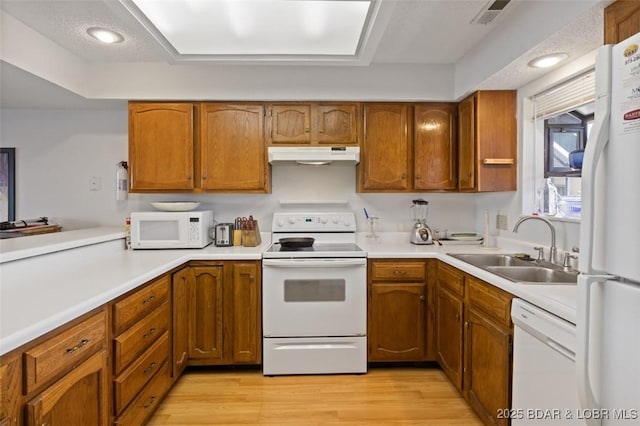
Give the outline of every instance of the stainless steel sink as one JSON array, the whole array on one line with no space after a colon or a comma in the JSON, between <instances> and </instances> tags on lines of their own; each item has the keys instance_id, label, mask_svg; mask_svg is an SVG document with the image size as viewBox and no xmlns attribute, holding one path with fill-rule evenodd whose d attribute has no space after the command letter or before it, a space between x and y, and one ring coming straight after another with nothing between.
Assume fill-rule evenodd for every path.
<instances>
[{"instance_id":1,"label":"stainless steel sink","mask_svg":"<svg viewBox=\"0 0 640 426\"><path fill-rule=\"evenodd\" d=\"M458 259L479 267L492 266L528 266L532 264L532 262L519 259L512 255L504 254L448 254L451 256Z\"/></svg>"},{"instance_id":2,"label":"stainless steel sink","mask_svg":"<svg viewBox=\"0 0 640 426\"><path fill-rule=\"evenodd\" d=\"M566 271L560 266L552 264L548 262L539 262L523 260L510 254L486 254L482 253L472 254L450 254L448 255L515 282L526 284L559 284L568 285L577 283L578 271Z\"/></svg>"},{"instance_id":3,"label":"stainless steel sink","mask_svg":"<svg viewBox=\"0 0 640 426\"><path fill-rule=\"evenodd\" d=\"M526 283L549 284L577 284L577 273L573 273L562 271L540 266L487 266L483 269L513 281Z\"/></svg>"}]
</instances>

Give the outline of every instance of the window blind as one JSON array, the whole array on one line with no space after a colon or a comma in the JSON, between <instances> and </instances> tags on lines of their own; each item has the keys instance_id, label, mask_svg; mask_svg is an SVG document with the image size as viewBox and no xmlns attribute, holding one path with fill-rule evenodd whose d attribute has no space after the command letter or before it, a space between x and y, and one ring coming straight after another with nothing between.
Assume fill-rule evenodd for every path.
<instances>
[{"instance_id":1,"label":"window blind","mask_svg":"<svg viewBox=\"0 0 640 426\"><path fill-rule=\"evenodd\" d=\"M531 99L534 104L534 119L543 119L569 111L595 100L595 70L593 69L535 95Z\"/></svg>"}]
</instances>

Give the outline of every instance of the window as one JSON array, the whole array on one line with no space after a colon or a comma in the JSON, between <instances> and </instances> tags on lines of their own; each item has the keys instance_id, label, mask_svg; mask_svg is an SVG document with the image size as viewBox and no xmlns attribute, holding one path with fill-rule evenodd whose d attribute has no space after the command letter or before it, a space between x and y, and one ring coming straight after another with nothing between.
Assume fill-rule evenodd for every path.
<instances>
[{"instance_id":1,"label":"window","mask_svg":"<svg viewBox=\"0 0 640 426\"><path fill-rule=\"evenodd\" d=\"M585 148L594 117L595 79L595 70L591 70L531 97L534 108L534 122L535 132L541 137L534 139L540 144L536 161L536 178L535 207L538 212L548 216L579 219L581 210L581 169L572 167L570 159L572 153Z\"/></svg>"}]
</instances>

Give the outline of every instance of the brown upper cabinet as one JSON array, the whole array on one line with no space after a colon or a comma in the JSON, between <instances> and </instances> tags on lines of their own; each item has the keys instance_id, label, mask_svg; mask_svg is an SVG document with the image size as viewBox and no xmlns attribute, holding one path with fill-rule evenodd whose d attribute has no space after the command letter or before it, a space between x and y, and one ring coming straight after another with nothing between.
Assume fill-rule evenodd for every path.
<instances>
[{"instance_id":1,"label":"brown upper cabinet","mask_svg":"<svg viewBox=\"0 0 640 426\"><path fill-rule=\"evenodd\" d=\"M410 178L409 174L411 157L410 158L411 146L409 136L409 105L398 103L380 104L373 103L364 105L364 135L359 170L360 176L359 181L360 191L383 192L401 192L410 189Z\"/></svg>"},{"instance_id":2,"label":"brown upper cabinet","mask_svg":"<svg viewBox=\"0 0 640 426\"><path fill-rule=\"evenodd\" d=\"M618 0L605 8L604 13L604 44L616 44L639 32L640 32L640 2L636 0Z\"/></svg>"},{"instance_id":3,"label":"brown upper cabinet","mask_svg":"<svg viewBox=\"0 0 640 426\"><path fill-rule=\"evenodd\" d=\"M201 104L183 103L147 103L129 102L129 148L130 192L268 192L270 188L264 138L264 106L260 104L205 103Z\"/></svg>"},{"instance_id":4,"label":"brown upper cabinet","mask_svg":"<svg viewBox=\"0 0 640 426\"><path fill-rule=\"evenodd\" d=\"M160 192L170 190L177 190L182 191L194 189L194 134L193 130L194 114L194 106L190 103L131 103L129 105L129 159L130 191L135 192Z\"/></svg>"},{"instance_id":5,"label":"brown upper cabinet","mask_svg":"<svg viewBox=\"0 0 640 426\"><path fill-rule=\"evenodd\" d=\"M264 139L264 107L259 104L230 104L206 103L201 106L200 123L200 153L198 157L199 163L200 188L207 191L220 191L265 192L268 181L267 177L266 154Z\"/></svg>"},{"instance_id":6,"label":"brown upper cabinet","mask_svg":"<svg viewBox=\"0 0 640 426\"><path fill-rule=\"evenodd\" d=\"M477 192L500 191L512 191L517 189L517 160L516 91L510 90L503 91L478 91L461 102L458 107L458 189L462 191Z\"/></svg>"},{"instance_id":7,"label":"brown upper cabinet","mask_svg":"<svg viewBox=\"0 0 640 426\"><path fill-rule=\"evenodd\" d=\"M457 176L456 123L457 109L455 104L447 103L426 103L415 105L414 112L414 190L457 190Z\"/></svg>"},{"instance_id":8,"label":"brown upper cabinet","mask_svg":"<svg viewBox=\"0 0 640 426\"><path fill-rule=\"evenodd\" d=\"M318 145L333 146L359 145L360 113L360 105L356 103L313 103L286 103L268 104L267 109L267 126L268 142L273 145Z\"/></svg>"},{"instance_id":9,"label":"brown upper cabinet","mask_svg":"<svg viewBox=\"0 0 640 426\"><path fill-rule=\"evenodd\" d=\"M359 173L359 191L364 192L397 192L457 190L456 121L456 104L442 103L372 103L364 105L364 134Z\"/></svg>"}]
</instances>

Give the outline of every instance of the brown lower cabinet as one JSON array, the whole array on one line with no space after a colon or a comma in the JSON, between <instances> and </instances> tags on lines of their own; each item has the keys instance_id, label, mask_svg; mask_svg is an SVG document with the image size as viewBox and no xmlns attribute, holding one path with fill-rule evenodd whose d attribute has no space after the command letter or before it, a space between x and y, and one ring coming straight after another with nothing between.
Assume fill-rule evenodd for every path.
<instances>
[{"instance_id":1,"label":"brown lower cabinet","mask_svg":"<svg viewBox=\"0 0 640 426\"><path fill-rule=\"evenodd\" d=\"M174 308L174 327L181 332L174 334L174 372L180 371L187 365L261 364L261 267L259 261L225 261L223 262L192 262L187 266L173 274Z\"/></svg>"},{"instance_id":2,"label":"brown lower cabinet","mask_svg":"<svg viewBox=\"0 0 640 426\"><path fill-rule=\"evenodd\" d=\"M466 400L486 425L508 425L508 420L497 416L498 410L511 407L512 350L513 328L510 317L510 310L512 295L439 261L436 297L436 341L438 362L445 373L461 392Z\"/></svg>"},{"instance_id":3,"label":"brown lower cabinet","mask_svg":"<svg viewBox=\"0 0 640 426\"><path fill-rule=\"evenodd\" d=\"M432 317L427 313L432 311L432 294L428 277L429 266L433 260L382 259L369 260L368 305L368 360L373 362L424 361L434 358L429 348L433 347L432 340Z\"/></svg>"}]
</instances>

